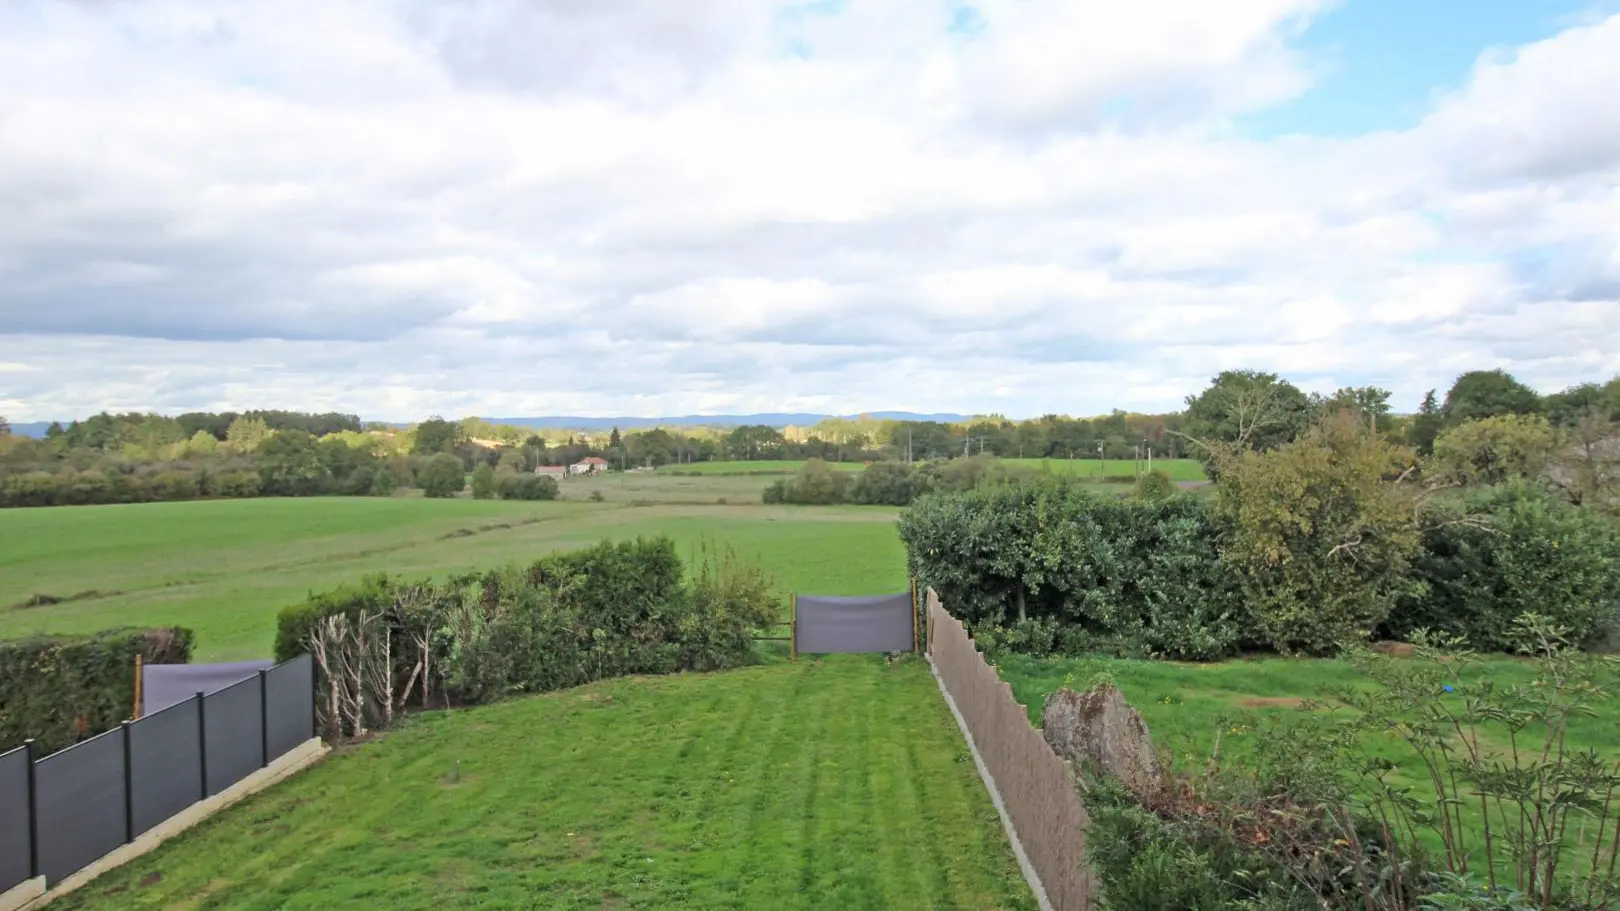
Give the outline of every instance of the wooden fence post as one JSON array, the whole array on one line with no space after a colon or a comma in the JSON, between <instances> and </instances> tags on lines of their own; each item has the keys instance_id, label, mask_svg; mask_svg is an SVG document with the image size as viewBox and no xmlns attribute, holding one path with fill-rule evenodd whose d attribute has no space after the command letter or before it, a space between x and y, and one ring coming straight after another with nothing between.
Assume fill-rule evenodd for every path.
<instances>
[{"instance_id":1,"label":"wooden fence post","mask_svg":"<svg viewBox=\"0 0 1620 911\"><path fill-rule=\"evenodd\" d=\"M143 697L143 655L137 654L134 660L134 692L132 714L131 718L138 721L141 717L141 713Z\"/></svg>"}]
</instances>

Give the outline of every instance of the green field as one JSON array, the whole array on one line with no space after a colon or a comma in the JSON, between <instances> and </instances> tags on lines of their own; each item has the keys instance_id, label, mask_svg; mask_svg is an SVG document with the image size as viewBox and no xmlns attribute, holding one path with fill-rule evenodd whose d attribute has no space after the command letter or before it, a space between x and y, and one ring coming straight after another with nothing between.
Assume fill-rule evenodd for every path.
<instances>
[{"instance_id":1,"label":"green field","mask_svg":"<svg viewBox=\"0 0 1620 911\"><path fill-rule=\"evenodd\" d=\"M658 469L659 473L672 474L725 475L765 475L792 474L800 470L806 462L802 460L739 460L735 461L715 461L668 465ZM842 470L859 471L866 467L863 462L828 462L831 467Z\"/></svg>"},{"instance_id":2,"label":"green field","mask_svg":"<svg viewBox=\"0 0 1620 911\"><path fill-rule=\"evenodd\" d=\"M1082 477L1133 478L1148 465L1145 461L1140 463L1129 459L1121 460L1113 459L1100 461L1093 459L1003 459L1004 464L1047 471L1055 474ZM1175 481L1198 481L1207 480L1202 463L1194 459L1155 459L1152 463L1153 469L1162 471Z\"/></svg>"},{"instance_id":3,"label":"green field","mask_svg":"<svg viewBox=\"0 0 1620 911\"><path fill-rule=\"evenodd\" d=\"M907 585L903 549L894 530L895 510L871 507L775 507L678 504L632 506L609 497L606 502L533 503L409 498L336 498L268 499L0 510L0 630L0 638L39 632L81 632L121 625L184 624L199 634L195 662L267 658L272 647L276 612L283 606L370 572L423 575L488 568L602 540L668 533L687 556L704 544L727 544L776 575L781 591L857 594L903 591ZM38 594L73 600L38 606L21 606ZM570 497L584 489L564 486Z\"/></svg>"},{"instance_id":4,"label":"green field","mask_svg":"<svg viewBox=\"0 0 1620 911\"><path fill-rule=\"evenodd\" d=\"M611 681L479 709L417 716L403 730L341 753L53 904L61 909L240 909L248 911L343 908L748 909L1031 909L1035 907L961 737L924 664L909 658L891 666L877 656L837 656L717 674Z\"/></svg>"}]
</instances>

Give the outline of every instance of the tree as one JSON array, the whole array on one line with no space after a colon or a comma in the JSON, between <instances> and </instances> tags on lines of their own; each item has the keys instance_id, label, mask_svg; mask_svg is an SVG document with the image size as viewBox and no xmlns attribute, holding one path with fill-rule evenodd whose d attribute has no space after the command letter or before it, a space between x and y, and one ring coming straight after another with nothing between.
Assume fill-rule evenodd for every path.
<instances>
[{"instance_id":1,"label":"tree","mask_svg":"<svg viewBox=\"0 0 1620 911\"><path fill-rule=\"evenodd\" d=\"M1537 478L1545 472L1559 447L1558 436L1547 420L1539 415L1504 414L1465 422L1444 431L1434 442L1434 454L1426 475L1437 481L1463 486L1485 486L1499 484L1514 478Z\"/></svg>"},{"instance_id":2,"label":"tree","mask_svg":"<svg viewBox=\"0 0 1620 911\"><path fill-rule=\"evenodd\" d=\"M464 438L462 427L457 423L448 421L439 416L434 415L417 425L412 446L412 453L429 455L445 453L453 453Z\"/></svg>"},{"instance_id":3,"label":"tree","mask_svg":"<svg viewBox=\"0 0 1620 911\"><path fill-rule=\"evenodd\" d=\"M1175 496L1179 491L1178 487L1166 473L1157 468L1142 475L1135 484L1134 496L1143 502L1157 503Z\"/></svg>"},{"instance_id":4,"label":"tree","mask_svg":"<svg viewBox=\"0 0 1620 911\"><path fill-rule=\"evenodd\" d=\"M229 424L226 438L236 452L243 453L254 453L272 432L262 419L245 417L239 417Z\"/></svg>"},{"instance_id":5,"label":"tree","mask_svg":"<svg viewBox=\"0 0 1620 911\"><path fill-rule=\"evenodd\" d=\"M610 449L618 449L621 445L621 437L617 426L613 427L610 435L609 446Z\"/></svg>"},{"instance_id":6,"label":"tree","mask_svg":"<svg viewBox=\"0 0 1620 911\"><path fill-rule=\"evenodd\" d=\"M308 496L326 492L332 475L322 462L315 438L306 432L295 430L285 430L272 433L258 446L257 461L263 494L269 496Z\"/></svg>"},{"instance_id":7,"label":"tree","mask_svg":"<svg viewBox=\"0 0 1620 911\"><path fill-rule=\"evenodd\" d=\"M186 455L190 458L215 455L218 451L220 441L207 431L200 429L186 442Z\"/></svg>"},{"instance_id":8,"label":"tree","mask_svg":"<svg viewBox=\"0 0 1620 911\"><path fill-rule=\"evenodd\" d=\"M1447 422L1453 424L1506 414L1519 414L1524 415L1540 413L1542 405L1539 395L1503 369L1472 371L1459 376L1447 394L1444 409Z\"/></svg>"},{"instance_id":9,"label":"tree","mask_svg":"<svg viewBox=\"0 0 1620 911\"><path fill-rule=\"evenodd\" d=\"M1417 415L1413 419L1408 429L1408 440L1418 454L1426 456L1432 453L1435 440L1444 427L1445 417L1438 403L1435 390L1431 389L1426 394L1420 405Z\"/></svg>"},{"instance_id":10,"label":"tree","mask_svg":"<svg viewBox=\"0 0 1620 911\"><path fill-rule=\"evenodd\" d=\"M1253 615L1253 634L1278 651L1329 654L1348 642L1365 641L1390 613L1398 598L1411 590L1406 571L1419 543L1410 498L1403 483L1415 454L1378 437L1357 416L1342 411L1313 428L1304 438L1267 452L1229 450L1221 455L1220 479L1210 508L1222 531L1221 557L1237 574Z\"/></svg>"},{"instance_id":11,"label":"tree","mask_svg":"<svg viewBox=\"0 0 1620 911\"><path fill-rule=\"evenodd\" d=\"M1208 469L1218 472L1217 448L1263 451L1273 449L1292 441L1309 427L1312 415L1310 399L1296 387L1274 374L1250 370L1227 370L1216 376L1204 391L1188 398L1182 435L1200 449L1209 461Z\"/></svg>"},{"instance_id":12,"label":"tree","mask_svg":"<svg viewBox=\"0 0 1620 911\"><path fill-rule=\"evenodd\" d=\"M1620 512L1620 427L1600 411L1589 411L1568 433L1567 447L1553 461L1550 477L1572 503L1605 512Z\"/></svg>"},{"instance_id":13,"label":"tree","mask_svg":"<svg viewBox=\"0 0 1620 911\"><path fill-rule=\"evenodd\" d=\"M460 458L448 453L440 453L433 456L419 474L418 483L428 498L450 498L462 491L465 485L464 467Z\"/></svg>"},{"instance_id":14,"label":"tree","mask_svg":"<svg viewBox=\"0 0 1620 911\"><path fill-rule=\"evenodd\" d=\"M496 484L495 471L486 463L481 463L472 473L471 482L472 498L477 499L490 499L494 497Z\"/></svg>"},{"instance_id":15,"label":"tree","mask_svg":"<svg viewBox=\"0 0 1620 911\"><path fill-rule=\"evenodd\" d=\"M0 437L6 437L11 435L12 431L9 423L3 415L0 415Z\"/></svg>"},{"instance_id":16,"label":"tree","mask_svg":"<svg viewBox=\"0 0 1620 911\"><path fill-rule=\"evenodd\" d=\"M1570 387L1560 392L1547 396L1544 400L1545 411L1550 421L1556 426L1564 428L1573 428L1590 414L1598 414L1611 421L1620 421L1620 376L1606 384L1590 382Z\"/></svg>"}]
</instances>

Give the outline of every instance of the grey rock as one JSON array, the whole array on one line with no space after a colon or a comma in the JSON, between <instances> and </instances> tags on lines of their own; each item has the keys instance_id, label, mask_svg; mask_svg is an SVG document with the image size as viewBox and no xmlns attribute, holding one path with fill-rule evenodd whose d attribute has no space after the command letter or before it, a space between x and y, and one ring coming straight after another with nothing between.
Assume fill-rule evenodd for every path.
<instances>
[{"instance_id":1,"label":"grey rock","mask_svg":"<svg viewBox=\"0 0 1620 911\"><path fill-rule=\"evenodd\" d=\"M1073 763L1077 769L1090 765L1098 768L1119 780L1135 793L1145 796L1157 789L1161 782L1160 768L1147 726L1137 711L1131 707L1117 688L1110 684L1102 684L1082 693L1065 688L1049 696L1043 711L1043 731L1046 741L1059 756Z\"/></svg>"}]
</instances>

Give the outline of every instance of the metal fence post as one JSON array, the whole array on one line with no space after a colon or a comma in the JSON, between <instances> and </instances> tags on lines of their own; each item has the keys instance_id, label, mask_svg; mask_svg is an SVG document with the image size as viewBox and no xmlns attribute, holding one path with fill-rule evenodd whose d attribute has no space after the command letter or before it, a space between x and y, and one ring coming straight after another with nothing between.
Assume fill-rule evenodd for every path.
<instances>
[{"instance_id":1,"label":"metal fence post","mask_svg":"<svg viewBox=\"0 0 1620 911\"><path fill-rule=\"evenodd\" d=\"M24 744L26 752L25 757L27 764L26 776L29 810L29 861L31 878L41 876L39 856L39 806L37 792L35 766L37 759L37 746L34 738L28 738Z\"/></svg>"},{"instance_id":2,"label":"metal fence post","mask_svg":"<svg viewBox=\"0 0 1620 911\"><path fill-rule=\"evenodd\" d=\"M270 756L268 714L267 679L267 670L259 670L258 674L260 694L259 706L260 712L261 758L261 768L269 766Z\"/></svg>"},{"instance_id":3,"label":"metal fence post","mask_svg":"<svg viewBox=\"0 0 1620 911\"><path fill-rule=\"evenodd\" d=\"M130 738L132 723L126 720L121 722L120 728L122 736L125 832L124 844L134 841L133 796L132 755Z\"/></svg>"},{"instance_id":4,"label":"metal fence post","mask_svg":"<svg viewBox=\"0 0 1620 911\"><path fill-rule=\"evenodd\" d=\"M204 800L209 796L207 778L208 767L207 762L205 692L198 691L195 698L197 703L199 748L200 786L200 800Z\"/></svg>"}]
</instances>

